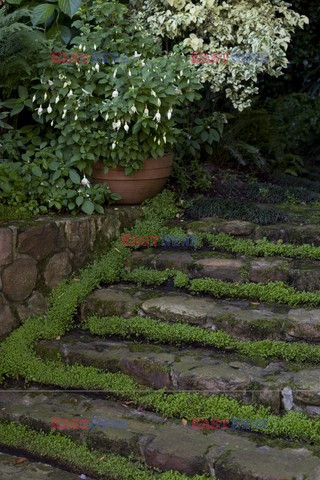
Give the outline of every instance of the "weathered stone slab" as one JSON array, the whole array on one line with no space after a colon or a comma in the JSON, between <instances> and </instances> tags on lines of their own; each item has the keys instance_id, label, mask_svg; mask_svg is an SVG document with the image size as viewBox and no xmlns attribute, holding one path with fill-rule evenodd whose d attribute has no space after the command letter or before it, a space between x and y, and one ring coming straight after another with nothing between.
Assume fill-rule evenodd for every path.
<instances>
[{"instance_id":1,"label":"weathered stone slab","mask_svg":"<svg viewBox=\"0 0 320 480\"><path fill-rule=\"evenodd\" d=\"M34 315L43 314L47 307L48 302L46 298L38 291L34 291L30 298L28 299L26 303L17 306L17 312L20 320L23 321L28 317Z\"/></svg>"},{"instance_id":2,"label":"weathered stone slab","mask_svg":"<svg viewBox=\"0 0 320 480\"><path fill-rule=\"evenodd\" d=\"M0 399L0 419L28 425L48 432L51 427L51 417L57 417L69 419L76 418L88 418L90 426L93 416L111 419L127 419L128 429L60 430L60 432L103 452L103 454L115 453L145 461L147 465L164 471L172 469L191 475L202 473L206 473L219 479L256 480L290 480L294 479L319 480L320 459L304 446L293 448L289 441L282 441L283 447L279 447L277 441L268 440L268 446L261 446L263 436L231 430L214 430L204 431L191 429L190 422L184 426L177 420L167 420L158 415L108 400L101 399L82 394L28 391L28 393L17 393L3 392Z\"/></svg>"},{"instance_id":3,"label":"weathered stone slab","mask_svg":"<svg viewBox=\"0 0 320 480\"><path fill-rule=\"evenodd\" d=\"M312 454L307 448L285 448L266 446L260 446L251 441L245 434L241 439L237 436L232 436L229 432L218 431L217 437L221 441L210 448L207 458L211 460L211 473L216 475L219 480L300 480L316 480L320 478L320 459Z\"/></svg>"},{"instance_id":4,"label":"weathered stone slab","mask_svg":"<svg viewBox=\"0 0 320 480\"><path fill-rule=\"evenodd\" d=\"M25 457L18 457L13 455L5 454L0 452L0 476L1 480L15 480L13 479L25 480L79 480L80 476L77 474L71 473L52 466L45 463L36 462ZM83 476L87 480L91 479L87 476Z\"/></svg>"},{"instance_id":5,"label":"weathered stone slab","mask_svg":"<svg viewBox=\"0 0 320 480\"><path fill-rule=\"evenodd\" d=\"M240 258L212 258L203 258L195 262L195 268L200 270L196 270L192 275L194 277L211 277L215 278L219 280L228 281L241 281L242 279L241 272L244 265L244 260Z\"/></svg>"},{"instance_id":6,"label":"weathered stone slab","mask_svg":"<svg viewBox=\"0 0 320 480\"><path fill-rule=\"evenodd\" d=\"M269 406L276 412L280 412L282 390L290 384L294 404L292 408L307 411L305 405L320 405L320 368L303 366L296 372L292 372L289 364L285 362L274 363L269 361L265 361L256 366L254 361L240 355L218 352L213 348L195 348L184 346L182 350L173 346L151 345L147 343L136 343L129 341L121 341L103 340L99 337L74 333L66 336L59 340L43 341L38 344L37 351L41 356L53 358L58 354L68 363L80 363L87 366L92 366L114 372L120 371L133 377L138 383L156 388L166 387L171 390L178 391L197 391L209 394L224 394L234 397L247 403L257 401Z\"/></svg>"},{"instance_id":7,"label":"weathered stone slab","mask_svg":"<svg viewBox=\"0 0 320 480\"><path fill-rule=\"evenodd\" d=\"M104 316L117 315L129 316L136 312L171 322L186 322L214 330L221 329L241 339L267 339L282 340L296 338L320 343L320 310L304 308L292 309L284 305L262 304L246 301L237 301L215 300L205 297L201 298L185 294L167 293L161 295L161 291L137 288L130 286L116 285L118 286L95 290L83 304L81 313L83 320L91 315L100 315Z\"/></svg>"}]
</instances>

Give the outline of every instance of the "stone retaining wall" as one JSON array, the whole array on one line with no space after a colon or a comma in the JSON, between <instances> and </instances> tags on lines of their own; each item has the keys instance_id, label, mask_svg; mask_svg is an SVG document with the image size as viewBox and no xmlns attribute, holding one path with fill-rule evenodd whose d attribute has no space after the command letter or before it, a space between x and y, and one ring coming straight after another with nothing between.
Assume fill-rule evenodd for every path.
<instances>
[{"instance_id":1,"label":"stone retaining wall","mask_svg":"<svg viewBox=\"0 0 320 480\"><path fill-rule=\"evenodd\" d=\"M124 228L132 226L135 220L141 216L142 211L141 207L113 207L106 209L104 216L58 217L42 217L36 220L7 223L0 226L0 338L4 338L26 318L30 315L43 312L47 304L47 298L52 289L63 279L68 277L91 260L94 253L104 249L123 232Z\"/></svg>"}]
</instances>

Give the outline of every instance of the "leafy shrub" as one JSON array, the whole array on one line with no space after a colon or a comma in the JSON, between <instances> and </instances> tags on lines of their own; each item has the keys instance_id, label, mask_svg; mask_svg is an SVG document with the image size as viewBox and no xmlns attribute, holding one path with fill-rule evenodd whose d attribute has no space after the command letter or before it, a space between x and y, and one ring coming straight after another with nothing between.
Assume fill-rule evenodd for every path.
<instances>
[{"instance_id":1,"label":"leafy shrub","mask_svg":"<svg viewBox=\"0 0 320 480\"><path fill-rule=\"evenodd\" d=\"M288 64L286 53L292 34L299 25L300 29L309 22L306 16L298 14L289 8L289 4L282 2L271 2L267 0L256 2L249 0L234 0L227 2L204 1L195 3L191 0L154 0L140 1L135 0L131 2L136 8L138 17L142 18L154 36L158 37L169 50L176 45L190 54L191 51L214 52L251 51L251 52L268 51L270 58L268 63L253 63L245 65L240 63L199 64L197 69L203 83L209 82L214 92L224 91L235 107L241 110L250 105L252 96L258 93L257 81L259 73L267 73L272 76L278 77L282 71Z\"/></svg>"}]
</instances>

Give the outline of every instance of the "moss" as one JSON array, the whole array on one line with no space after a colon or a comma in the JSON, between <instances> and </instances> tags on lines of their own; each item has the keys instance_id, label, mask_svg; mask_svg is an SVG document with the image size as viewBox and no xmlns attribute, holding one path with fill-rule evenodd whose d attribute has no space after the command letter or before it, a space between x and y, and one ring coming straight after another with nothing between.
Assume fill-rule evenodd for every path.
<instances>
[{"instance_id":1,"label":"moss","mask_svg":"<svg viewBox=\"0 0 320 480\"><path fill-rule=\"evenodd\" d=\"M6 423L0 422L0 444L12 448L21 449L27 452L31 452L35 455L53 462L57 462L67 467L76 472L85 472L91 476L102 476L111 480L186 480L190 478L183 474L171 471L163 473L146 467L138 462L131 462L127 459L121 456L113 454L105 455L101 458L101 451L97 451L89 448L85 445L79 443L72 440L68 437L52 431L48 435L43 432L37 432L24 426L11 423ZM203 475L196 475L192 480L209 480L207 476Z\"/></svg>"},{"instance_id":2,"label":"moss","mask_svg":"<svg viewBox=\"0 0 320 480\"><path fill-rule=\"evenodd\" d=\"M214 321L213 321L216 326L223 326L224 324L228 324L232 327L238 326L239 322L235 315L229 314L223 314L215 316Z\"/></svg>"}]
</instances>

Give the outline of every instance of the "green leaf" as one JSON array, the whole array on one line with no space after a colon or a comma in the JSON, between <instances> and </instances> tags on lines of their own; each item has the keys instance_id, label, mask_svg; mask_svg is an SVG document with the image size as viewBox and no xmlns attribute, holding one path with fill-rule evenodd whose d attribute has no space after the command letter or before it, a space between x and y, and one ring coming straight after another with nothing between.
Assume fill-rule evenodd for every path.
<instances>
[{"instance_id":1,"label":"green leaf","mask_svg":"<svg viewBox=\"0 0 320 480\"><path fill-rule=\"evenodd\" d=\"M75 206L75 204L71 202L67 204L69 205L68 206L69 210L74 210Z\"/></svg>"},{"instance_id":2,"label":"green leaf","mask_svg":"<svg viewBox=\"0 0 320 480\"><path fill-rule=\"evenodd\" d=\"M111 195L111 199L117 201L115 200L120 200L122 198L120 194L116 193L112 193Z\"/></svg>"},{"instance_id":3,"label":"green leaf","mask_svg":"<svg viewBox=\"0 0 320 480\"><path fill-rule=\"evenodd\" d=\"M50 4L46 3L48 4L41 4L37 6L33 9L32 16L32 21L33 25L44 23L52 16L55 10L56 6L56 4Z\"/></svg>"},{"instance_id":4,"label":"green leaf","mask_svg":"<svg viewBox=\"0 0 320 480\"><path fill-rule=\"evenodd\" d=\"M24 100L28 97L28 90L24 87L23 86L19 86L18 89L19 97Z\"/></svg>"},{"instance_id":5,"label":"green leaf","mask_svg":"<svg viewBox=\"0 0 320 480\"><path fill-rule=\"evenodd\" d=\"M83 203L81 207L82 211L87 214L90 215L94 212L94 205L91 201L86 199Z\"/></svg>"},{"instance_id":6,"label":"green leaf","mask_svg":"<svg viewBox=\"0 0 320 480\"><path fill-rule=\"evenodd\" d=\"M79 195L76 199L76 202L77 206L81 206L84 200L84 198L80 196Z\"/></svg>"},{"instance_id":7,"label":"green leaf","mask_svg":"<svg viewBox=\"0 0 320 480\"><path fill-rule=\"evenodd\" d=\"M201 139L204 143L205 142L207 141L209 136L208 133L209 132L203 131L201 135Z\"/></svg>"},{"instance_id":8,"label":"green leaf","mask_svg":"<svg viewBox=\"0 0 320 480\"><path fill-rule=\"evenodd\" d=\"M39 166L36 165L32 167L32 172L34 176L40 177L42 176L42 172Z\"/></svg>"},{"instance_id":9,"label":"green leaf","mask_svg":"<svg viewBox=\"0 0 320 480\"><path fill-rule=\"evenodd\" d=\"M220 138L219 133L217 130L211 129L210 131L209 138L209 142L211 145L213 140L214 141L219 142Z\"/></svg>"},{"instance_id":10,"label":"green leaf","mask_svg":"<svg viewBox=\"0 0 320 480\"><path fill-rule=\"evenodd\" d=\"M59 8L60 6L61 11L67 15L72 18L79 8L81 6L82 0L58 0Z\"/></svg>"},{"instance_id":11,"label":"green leaf","mask_svg":"<svg viewBox=\"0 0 320 480\"><path fill-rule=\"evenodd\" d=\"M70 29L66 26L64 25L59 25L59 29L60 31L61 37L63 41L66 45L69 44L70 41L72 37L72 33Z\"/></svg>"},{"instance_id":12,"label":"green leaf","mask_svg":"<svg viewBox=\"0 0 320 480\"><path fill-rule=\"evenodd\" d=\"M52 161L49 165L49 169L53 171L56 171L59 167L59 163L56 161Z\"/></svg>"},{"instance_id":13,"label":"green leaf","mask_svg":"<svg viewBox=\"0 0 320 480\"><path fill-rule=\"evenodd\" d=\"M60 177L61 173L59 170L55 172L52 177L52 182L55 183Z\"/></svg>"},{"instance_id":14,"label":"green leaf","mask_svg":"<svg viewBox=\"0 0 320 480\"><path fill-rule=\"evenodd\" d=\"M96 204L95 209L98 213L103 215L105 212L104 213L104 209L101 205L97 205Z\"/></svg>"},{"instance_id":15,"label":"green leaf","mask_svg":"<svg viewBox=\"0 0 320 480\"><path fill-rule=\"evenodd\" d=\"M19 113L23 110L24 106L23 104L18 104L14 106L11 111L10 116L13 116Z\"/></svg>"},{"instance_id":16,"label":"green leaf","mask_svg":"<svg viewBox=\"0 0 320 480\"><path fill-rule=\"evenodd\" d=\"M80 175L75 171L77 170L71 169L70 168L69 177L73 183L78 184L80 184L81 180Z\"/></svg>"},{"instance_id":17,"label":"green leaf","mask_svg":"<svg viewBox=\"0 0 320 480\"><path fill-rule=\"evenodd\" d=\"M72 138L77 144L80 138L80 134L78 133L76 133L72 135Z\"/></svg>"}]
</instances>

